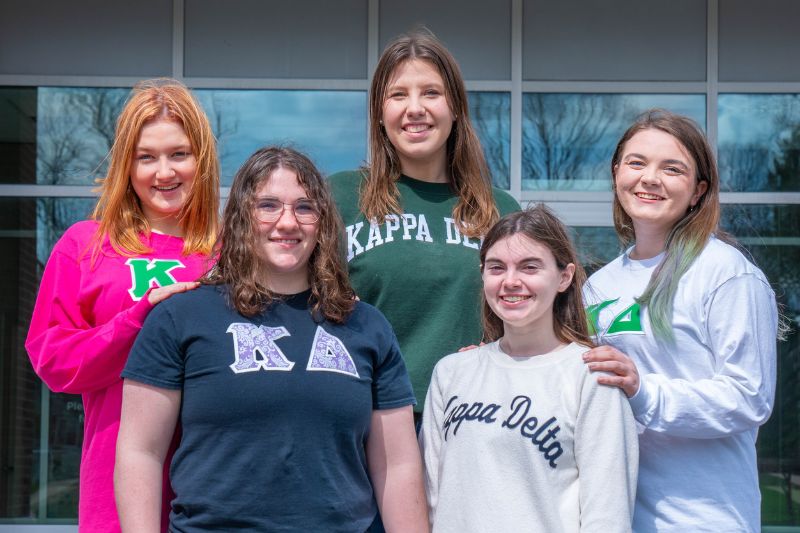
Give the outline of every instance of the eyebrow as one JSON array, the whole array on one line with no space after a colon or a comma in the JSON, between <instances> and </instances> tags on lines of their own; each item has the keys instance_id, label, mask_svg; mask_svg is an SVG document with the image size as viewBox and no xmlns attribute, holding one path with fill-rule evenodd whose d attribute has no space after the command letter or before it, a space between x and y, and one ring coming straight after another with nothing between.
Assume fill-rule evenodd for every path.
<instances>
[{"instance_id":1,"label":"eyebrow","mask_svg":"<svg viewBox=\"0 0 800 533\"><path fill-rule=\"evenodd\" d=\"M533 256L529 257L523 258L516 262L519 264L531 262L536 262L540 263L544 261L538 257ZM487 263L493 262L506 264L505 262L497 258L493 257L487 257L484 262Z\"/></svg>"},{"instance_id":2,"label":"eyebrow","mask_svg":"<svg viewBox=\"0 0 800 533\"><path fill-rule=\"evenodd\" d=\"M179 150L191 150L191 146L190 142L185 144L179 144L168 147L166 151ZM134 150L141 151L155 151L159 149L158 147L149 146L147 145L137 144Z\"/></svg>"},{"instance_id":3,"label":"eyebrow","mask_svg":"<svg viewBox=\"0 0 800 533\"><path fill-rule=\"evenodd\" d=\"M680 165L688 169L689 167L685 161L674 159L668 159L661 162L664 164ZM630 153L625 155L624 159L635 158L647 160L649 159L645 156L637 153Z\"/></svg>"}]
</instances>

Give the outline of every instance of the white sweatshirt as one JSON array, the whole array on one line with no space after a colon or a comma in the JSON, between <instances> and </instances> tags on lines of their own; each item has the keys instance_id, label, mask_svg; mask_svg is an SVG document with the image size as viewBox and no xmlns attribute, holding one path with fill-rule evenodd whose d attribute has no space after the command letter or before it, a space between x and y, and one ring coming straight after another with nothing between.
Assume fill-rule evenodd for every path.
<instances>
[{"instance_id":1,"label":"white sweatshirt","mask_svg":"<svg viewBox=\"0 0 800 533\"><path fill-rule=\"evenodd\" d=\"M526 358L510 357L501 351L497 342L466 352L449 355L437 363L427 395L420 438L426 470L426 488L434 533L503 532L534 531L553 533L586 531L609 533L630 531L638 457L635 424L628 403L620 390L598 385L580 357L588 349L574 343L550 353Z\"/></svg>"},{"instance_id":2,"label":"white sweatshirt","mask_svg":"<svg viewBox=\"0 0 800 533\"><path fill-rule=\"evenodd\" d=\"M758 427L767 420L773 407L776 372L776 344L777 310L773 292L762 272L731 246L712 238L679 283L675 297L673 318L674 344L654 338L646 309L641 311L634 299L643 292L662 256L637 262L624 253L591 277L585 291L589 314L594 316L600 344L611 344L634 360L641 378L640 391L629 401L640 427L640 467L634 523L635 532L760 532L760 504L755 445Z\"/></svg>"}]
</instances>

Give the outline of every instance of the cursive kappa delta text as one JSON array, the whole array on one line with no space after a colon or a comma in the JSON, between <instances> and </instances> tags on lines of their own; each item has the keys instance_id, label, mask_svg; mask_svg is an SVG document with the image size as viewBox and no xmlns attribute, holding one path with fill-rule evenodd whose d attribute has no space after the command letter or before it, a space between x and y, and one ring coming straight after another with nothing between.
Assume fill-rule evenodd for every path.
<instances>
[{"instance_id":1,"label":"cursive kappa delta text","mask_svg":"<svg viewBox=\"0 0 800 533\"><path fill-rule=\"evenodd\" d=\"M564 453L557 436L560 429L556 417L551 417L541 424L536 416L529 414L532 404L532 398L522 395L518 395L511 401L510 412L506 417L502 412L503 408L502 404L477 402L469 403L457 403L458 396L454 396L449 399L445 408L445 419L443 424L444 438L448 439L450 429L453 429L452 436L456 435L461 424L465 422L481 422L485 424L493 424L499 421L496 415L500 414L502 418L501 427L510 430L518 430L521 436L531 440L532 444L537 447L552 468L557 468L556 460Z\"/></svg>"}]
</instances>

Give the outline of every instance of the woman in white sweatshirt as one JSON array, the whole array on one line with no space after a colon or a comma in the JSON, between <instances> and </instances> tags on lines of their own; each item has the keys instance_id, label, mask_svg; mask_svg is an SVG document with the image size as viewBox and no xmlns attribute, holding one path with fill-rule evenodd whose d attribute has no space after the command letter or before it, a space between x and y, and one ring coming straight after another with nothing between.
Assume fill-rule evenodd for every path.
<instances>
[{"instance_id":1,"label":"woman in white sweatshirt","mask_svg":"<svg viewBox=\"0 0 800 533\"><path fill-rule=\"evenodd\" d=\"M426 470L426 486L433 532L541 531L550 533L595 531L605 533L630 531L638 458L635 425L628 402L619 390L599 385L581 359L591 343L581 297L585 276L563 225L547 207L539 206L505 216L488 232L480 250L485 346L447 356L436 365L427 395L420 438Z\"/></svg>"},{"instance_id":2,"label":"woman in white sweatshirt","mask_svg":"<svg viewBox=\"0 0 800 533\"><path fill-rule=\"evenodd\" d=\"M743 256L719 230L719 179L713 153L700 128L688 118L653 109L640 117L620 139L612 160L615 229L630 248L591 277L585 292L589 317L600 345L585 355L589 368L614 374L598 376L599 383L620 388L628 397L640 430L640 468L633 529L637 532L760 532L760 503L755 444L759 426L767 420L773 407L776 371L776 336L779 322L774 294L762 272Z\"/></svg>"}]
</instances>

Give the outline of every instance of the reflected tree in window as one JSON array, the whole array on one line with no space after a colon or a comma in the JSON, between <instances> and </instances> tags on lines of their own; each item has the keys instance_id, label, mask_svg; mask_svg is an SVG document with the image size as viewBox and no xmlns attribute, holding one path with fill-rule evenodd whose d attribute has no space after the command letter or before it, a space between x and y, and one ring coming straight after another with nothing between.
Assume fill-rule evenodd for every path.
<instances>
[{"instance_id":1,"label":"reflected tree in window","mask_svg":"<svg viewBox=\"0 0 800 533\"><path fill-rule=\"evenodd\" d=\"M481 92L471 92L468 96L472 123L481 142L485 157L491 173L493 184L497 187L508 190L510 186L510 97L509 93Z\"/></svg>"},{"instance_id":2,"label":"reflected tree in window","mask_svg":"<svg viewBox=\"0 0 800 533\"><path fill-rule=\"evenodd\" d=\"M535 189L550 189L607 188L609 178L606 166L613 149L614 137L619 124L625 121L624 117L636 114L625 101L610 95L574 95L528 94L523 97L523 172L524 188Z\"/></svg>"},{"instance_id":3,"label":"reflected tree in window","mask_svg":"<svg viewBox=\"0 0 800 533\"><path fill-rule=\"evenodd\" d=\"M702 126L705 122L705 95L687 94L548 94L531 93L523 95L522 167L523 189L568 190L610 190L609 162L619 138L639 114L651 108L659 107L690 117Z\"/></svg>"},{"instance_id":4,"label":"reflected tree in window","mask_svg":"<svg viewBox=\"0 0 800 533\"><path fill-rule=\"evenodd\" d=\"M735 235L753 262L762 269L776 292L776 297L791 329L786 340L778 343L778 375L776 399L771 418L759 431L758 455L763 507L764 523L783 525L800 523L800 488L796 479L800 474L800 382L796 379L800 371L800 340L797 333L800 319L800 205L724 205L722 213L721 227Z\"/></svg>"},{"instance_id":5,"label":"reflected tree in window","mask_svg":"<svg viewBox=\"0 0 800 533\"><path fill-rule=\"evenodd\" d=\"M719 96L719 162L723 191L800 191L800 95L794 94L724 94Z\"/></svg>"},{"instance_id":6,"label":"reflected tree in window","mask_svg":"<svg viewBox=\"0 0 800 533\"><path fill-rule=\"evenodd\" d=\"M90 185L105 174L108 164L107 157L113 143L117 119L129 94L130 89L50 88L40 88L38 95L37 145L37 183L49 185ZM37 255L42 266L56 241L70 224L88 216L94 201L82 199L62 199L44 198L37 201Z\"/></svg>"}]
</instances>

